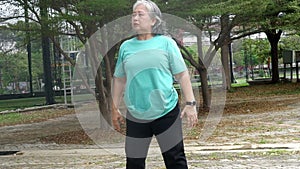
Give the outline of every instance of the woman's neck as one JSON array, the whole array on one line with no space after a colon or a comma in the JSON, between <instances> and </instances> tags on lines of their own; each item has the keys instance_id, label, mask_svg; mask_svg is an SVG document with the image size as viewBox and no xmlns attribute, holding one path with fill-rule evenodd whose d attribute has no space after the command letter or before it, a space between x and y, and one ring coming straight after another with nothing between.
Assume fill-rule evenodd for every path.
<instances>
[{"instance_id":1,"label":"woman's neck","mask_svg":"<svg viewBox=\"0 0 300 169\"><path fill-rule=\"evenodd\" d=\"M152 38L153 36L153 34L149 33L145 34L138 34L137 39L140 40L147 40Z\"/></svg>"}]
</instances>

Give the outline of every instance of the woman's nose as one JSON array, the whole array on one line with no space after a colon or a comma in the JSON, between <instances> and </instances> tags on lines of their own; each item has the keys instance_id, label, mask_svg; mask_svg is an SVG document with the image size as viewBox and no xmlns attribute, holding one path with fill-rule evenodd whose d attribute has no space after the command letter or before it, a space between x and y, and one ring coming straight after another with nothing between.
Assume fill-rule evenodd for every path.
<instances>
[{"instance_id":1,"label":"woman's nose","mask_svg":"<svg viewBox=\"0 0 300 169\"><path fill-rule=\"evenodd\" d=\"M133 15L132 18L135 22L136 21L138 20L138 15Z\"/></svg>"}]
</instances>

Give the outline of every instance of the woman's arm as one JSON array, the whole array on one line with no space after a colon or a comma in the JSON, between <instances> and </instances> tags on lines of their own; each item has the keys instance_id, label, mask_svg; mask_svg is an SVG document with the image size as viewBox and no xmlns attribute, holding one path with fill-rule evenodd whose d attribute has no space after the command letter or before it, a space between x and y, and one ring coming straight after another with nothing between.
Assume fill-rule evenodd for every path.
<instances>
[{"instance_id":1,"label":"woman's arm","mask_svg":"<svg viewBox=\"0 0 300 169\"><path fill-rule=\"evenodd\" d=\"M124 120L119 110L119 107L120 103L123 93L124 88L126 83L126 78L118 78L114 77L113 82L113 93L112 97L113 101L112 108L112 117L113 128L114 126L115 130L120 131L120 123L124 123Z\"/></svg>"},{"instance_id":2,"label":"woman's arm","mask_svg":"<svg viewBox=\"0 0 300 169\"><path fill-rule=\"evenodd\" d=\"M195 98L193 93L192 86L188 72L189 71L185 71L175 75L176 80L180 82L179 83L185 99L185 102L188 102L195 101ZM181 113L181 117L182 119L184 115L186 115L188 120L189 126L195 126L198 122L198 117L196 109L196 106L189 105L185 105L185 106Z\"/></svg>"}]
</instances>

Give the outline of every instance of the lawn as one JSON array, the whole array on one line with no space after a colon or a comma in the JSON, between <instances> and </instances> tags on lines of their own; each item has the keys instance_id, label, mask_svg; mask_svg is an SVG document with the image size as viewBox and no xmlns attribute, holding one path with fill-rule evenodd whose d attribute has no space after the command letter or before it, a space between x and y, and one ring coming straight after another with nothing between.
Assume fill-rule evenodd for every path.
<instances>
[{"instance_id":1,"label":"lawn","mask_svg":"<svg viewBox=\"0 0 300 169\"><path fill-rule=\"evenodd\" d=\"M0 100L0 113L1 111L10 110L23 109L28 107L41 106L45 105L46 102L45 97L34 97L30 98L26 98L14 99L4 100ZM57 96L56 98L55 96L55 101L58 103L64 103L63 97L61 96ZM69 97L68 99L70 99Z\"/></svg>"},{"instance_id":2,"label":"lawn","mask_svg":"<svg viewBox=\"0 0 300 169\"><path fill-rule=\"evenodd\" d=\"M38 122L44 121L53 118L59 117L67 114L74 113L73 109L58 109L54 112L53 109L43 109L43 110L24 112L26 113L19 113L18 111L11 113L4 114L0 114L0 126L12 125L19 124L24 124ZM35 97L31 98L22 98L18 99L0 100L0 111L11 110L15 110L22 109L30 107L41 106L45 105L45 97ZM58 103L64 103L64 101L62 97L55 97L55 101Z\"/></svg>"}]
</instances>

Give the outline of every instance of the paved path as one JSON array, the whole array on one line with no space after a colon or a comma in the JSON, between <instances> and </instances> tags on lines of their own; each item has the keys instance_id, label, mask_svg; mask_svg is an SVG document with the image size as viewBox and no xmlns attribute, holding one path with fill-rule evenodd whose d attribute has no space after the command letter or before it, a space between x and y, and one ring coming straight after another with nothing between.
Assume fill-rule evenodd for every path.
<instances>
[{"instance_id":1,"label":"paved path","mask_svg":"<svg viewBox=\"0 0 300 169\"><path fill-rule=\"evenodd\" d=\"M186 151L189 163L190 169L211 168L218 168L227 169L234 168L238 169L255 168L280 168L295 169L300 167L300 144L289 144L255 145L243 147L242 145L236 146L198 146L194 143L186 146ZM92 145L88 148L81 149L73 147L74 149L39 150L38 149L21 151L12 155L0 156L0 169L15 169L22 168L38 169L45 168L49 169L58 168L71 169L76 168L81 169L90 169L94 168L105 169L125 169L125 160L124 156L115 154L110 152L115 152L119 151L121 155L124 150L118 149L113 150L97 148ZM160 169L165 168L161 157L158 152L160 150L156 147L151 147L147 161L147 168L152 169ZM73 146L69 146L70 149Z\"/></svg>"}]
</instances>

